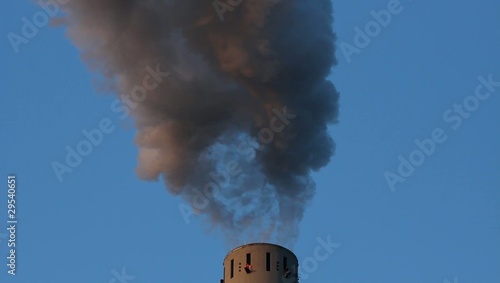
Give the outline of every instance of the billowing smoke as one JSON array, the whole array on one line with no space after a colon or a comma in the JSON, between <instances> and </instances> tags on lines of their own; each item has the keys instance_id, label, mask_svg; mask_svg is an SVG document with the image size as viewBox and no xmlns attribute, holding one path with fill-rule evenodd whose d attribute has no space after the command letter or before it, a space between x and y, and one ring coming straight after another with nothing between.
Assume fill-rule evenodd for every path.
<instances>
[{"instance_id":1,"label":"billowing smoke","mask_svg":"<svg viewBox=\"0 0 500 283\"><path fill-rule=\"evenodd\" d=\"M309 174L327 165L334 151L334 144L327 131L328 124L336 122L338 94L334 86L327 78L335 62L332 5L328 0L73 0L65 5L68 34L82 53L82 57L93 71L97 71L103 88L117 94L124 104L115 111L123 115L131 114L135 121L137 132L136 143L139 148L137 174L144 180L163 180L170 193L184 197L179 213L187 222L192 220L191 213L202 214L215 226L220 226L229 239L235 241L252 241L273 240L280 243L290 243L296 238L305 207L314 195L315 185Z\"/></svg>"}]
</instances>

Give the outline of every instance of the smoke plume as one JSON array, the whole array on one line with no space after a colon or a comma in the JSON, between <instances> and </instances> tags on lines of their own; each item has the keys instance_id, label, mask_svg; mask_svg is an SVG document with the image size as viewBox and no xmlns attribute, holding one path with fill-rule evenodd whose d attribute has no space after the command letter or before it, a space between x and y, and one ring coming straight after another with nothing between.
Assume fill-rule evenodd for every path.
<instances>
[{"instance_id":1,"label":"smoke plume","mask_svg":"<svg viewBox=\"0 0 500 283\"><path fill-rule=\"evenodd\" d=\"M335 36L332 30L333 14L331 1L321 0L71 0L65 7L68 34L91 69L99 74L102 87L117 94L124 105L112 109L123 116L130 114L134 119L137 130L136 143L139 148L137 174L144 180L163 180L168 191L183 198L185 203L179 206L181 216L187 221L193 220L191 213L202 214L215 226L221 227L230 240L292 242L298 236L298 227L306 206L314 195L315 185L309 174L327 165L334 152L334 143L326 131L329 124L337 121L338 92L327 78L335 61Z\"/></svg>"}]
</instances>

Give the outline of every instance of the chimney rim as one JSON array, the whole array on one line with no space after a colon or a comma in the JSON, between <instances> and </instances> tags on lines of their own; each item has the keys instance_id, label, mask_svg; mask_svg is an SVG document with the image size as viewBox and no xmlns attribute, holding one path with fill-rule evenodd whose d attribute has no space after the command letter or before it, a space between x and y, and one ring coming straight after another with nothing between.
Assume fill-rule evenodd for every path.
<instances>
[{"instance_id":1,"label":"chimney rim","mask_svg":"<svg viewBox=\"0 0 500 283\"><path fill-rule=\"evenodd\" d=\"M283 249L289 252L295 256L295 254L289 249L283 246L277 244L262 242L257 242L255 243L251 243L238 246L229 251L225 257L224 258L223 262L225 262L228 256L234 252L240 249L245 248L249 246L258 245L272 246L277 247L281 249Z\"/></svg>"}]
</instances>

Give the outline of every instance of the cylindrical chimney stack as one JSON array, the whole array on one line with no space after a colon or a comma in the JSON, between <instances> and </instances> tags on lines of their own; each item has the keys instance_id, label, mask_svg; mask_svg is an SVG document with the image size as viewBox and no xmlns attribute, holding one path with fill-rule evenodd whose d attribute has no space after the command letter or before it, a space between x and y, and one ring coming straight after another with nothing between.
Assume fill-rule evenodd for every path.
<instances>
[{"instance_id":1,"label":"cylindrical chimney stack","mask_svg":"<svg viewBox=\"0 0 500 283\"><path fill-rule=\"evenodd\" d=\"M278 245L266 243L252 243L237 247L229 252L225 258L223 263L224 269L224 275L220 283L298 283L298 259L290 250Z\"/></svg>"}]
</instances>

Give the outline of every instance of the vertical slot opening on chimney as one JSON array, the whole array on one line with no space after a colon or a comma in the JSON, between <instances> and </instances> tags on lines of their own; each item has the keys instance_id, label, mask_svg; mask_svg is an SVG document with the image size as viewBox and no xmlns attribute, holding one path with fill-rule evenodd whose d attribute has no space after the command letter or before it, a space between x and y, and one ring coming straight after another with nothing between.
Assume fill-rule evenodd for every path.
<instances>
[{"instance_id":1,"label":"vertical slot opening on chimney","mask_svg":"<svg viewBox=\"0 0 500 283\"><path fill-rule=\"evenodd\" d=\"M270 254L268 251L266 254L266 271L270 271Z\"/></svg>"},{"instance_id":2,"label":"vertical slot opening on chimney","mask_svg":"<svg viewBox=\"0 0 500 283\"><path fill-rule=\"evenodd\" d=\"M233 278L234 272L234 259L232 259L230 263L230 278Z\"/></svg>"}]
</instances>

